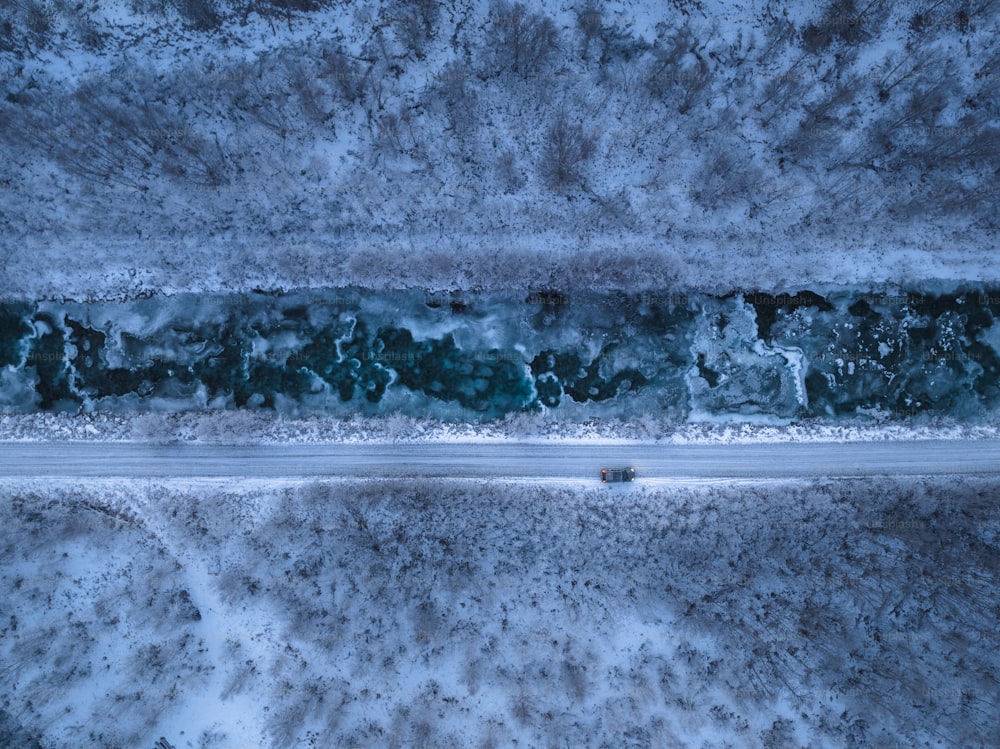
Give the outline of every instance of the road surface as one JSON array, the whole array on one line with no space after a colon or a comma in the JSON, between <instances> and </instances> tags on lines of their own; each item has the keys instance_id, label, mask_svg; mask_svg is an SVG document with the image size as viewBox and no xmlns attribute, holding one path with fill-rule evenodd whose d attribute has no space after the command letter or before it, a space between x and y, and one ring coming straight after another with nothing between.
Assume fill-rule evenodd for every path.
<instances>
[{"instance_id":1,"label":"road surface","mask_svg":"<svg viewBox=\"0 0 1000 749\"><path fill-rule=\"evenodd\" d=\"M630 465L636 469L638 479L733 479L972 474L1000 474L1000 440L966 441L925 441L907 442L789 443L713 445L668 445L484 443L351 444L234 446L199 444L154 445L137 443L65 442L22 443L0 442L0 478L277 478L449 476L475 478L560 479L599 480L599 468Z\"/></svg>"}]
</instances>

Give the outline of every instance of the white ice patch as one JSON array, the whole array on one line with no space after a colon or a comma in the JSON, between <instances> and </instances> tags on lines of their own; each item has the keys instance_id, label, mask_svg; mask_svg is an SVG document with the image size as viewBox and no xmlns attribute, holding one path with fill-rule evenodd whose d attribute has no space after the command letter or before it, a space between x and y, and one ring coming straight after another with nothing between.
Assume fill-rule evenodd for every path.
<instances>
[{"instance_id":1,"label":"white ice patch","mask_svg":"<svg viewBox=\"0 0 1000 749\"><path fill-rule=\"evenodd\" d=\"M806 363L804 351L798 347L769 346L762 341L758 341L755 345L755 351L763 356L778 354L786 359L794 378L796 393L796 401L804 408L808 406L808 397L805 385Z\"/></svg>"},{"instance_id":2,"label":"white ice patch","mask_svg":"<svg viewBox=\"0 0 1000 749\"><path fill-rule=\"evenodd\" d=\"M40 338L53 332L52 327L44 321L39 319L34 319L32 322L36 338Z\"/></svg>"},{"instance_id":3,"label":"white ice patch","mask_svg":"<svg viewBox=\"0 0 1000 749\"><path fill-rule=\"evenodd\" d=\"M1000 356L1000 323L995 322L990 328L980 331L978 338L979 341L988 345Z\"/></svg>"},{"instance_id":4,"label":"white ice patch","mask_svg":"<svg viewBox=\"0 0 1000 749\"><path fill-rule=\"evenodd\" d=\"M24 370L17 370L9 365L0 369L0 408L4 411L23 411L34 410L38 396L35 390L35 380Z\"/></svg>"},{"instance_id":5,"label":"white ice patch","mask_svg":"<svg viewBox=\"0 0 1000 749\"><path fill-rule=\"evenodd\" d=\"M772 347L759 340L754 310L740 298L715 302L705 299L703 314L696 319L691 348L692 359L699 363L689 370L686 379L691 398L691 420L697 419L707 412L712 420L734 416L739 419L761 416L766 420L791 418L807 401L803 350L796 347Z\"/></svg>"}]
</instances>

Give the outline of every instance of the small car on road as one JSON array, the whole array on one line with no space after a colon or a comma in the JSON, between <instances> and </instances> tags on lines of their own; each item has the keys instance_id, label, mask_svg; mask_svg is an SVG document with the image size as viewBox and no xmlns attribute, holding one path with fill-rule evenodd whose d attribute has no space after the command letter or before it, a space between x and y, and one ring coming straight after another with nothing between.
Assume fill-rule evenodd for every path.
<instances>
[{"instance_id":1,"label":"small car on road","mask_svg":"<svg viewBox=\"0 0 1000 749\"><path fill-rule=\"evenodd\" d=\"M601 469L601 479L602 483L628 482L635 480L635 468L627 467L625 468L605 468Z\"/></svg>"}]
</instances>

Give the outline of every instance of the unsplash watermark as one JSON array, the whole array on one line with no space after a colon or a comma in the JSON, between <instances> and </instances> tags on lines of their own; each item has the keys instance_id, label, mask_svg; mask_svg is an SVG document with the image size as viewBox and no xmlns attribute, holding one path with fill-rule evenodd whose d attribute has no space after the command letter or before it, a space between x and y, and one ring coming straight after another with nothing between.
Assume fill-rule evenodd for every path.
<instances>
[{"instance_id":1,"label":"unsplash watermark","mask_svg":"<svg viewBox=\"0 0 1000 749\"><path fill-rule=\"evenodd\" d=\"M673 307L675 306L686 307L692 302L694 298L686 294L669 292L665 294L653 294L645 293L640 296L640 303L649 307Z\"/></svg>"},{"instance_id":2,"label":"unsplash watermark","mask_svg":"<svg viewBox=\"0 0 1000 749\"><path fill-rule=\"evenodd\" d=\"M66 352L38 352L32 351L27 354L25 358L27 364L65 362L67 358Z\"/></svg>"},{"instance_id":3,"label":"unsplash watermark","mask_svg":"<svg viewBox=\"0 0 1000 749\"><path fill-rule=\"evenodd\" d=\"M791 294L783 293L772 296L772 295L758 293L748 294L744 294L744 300L748 303L754 306L762 306L793 307L797 306L808 307L817 305L817 298L813 295L801 293Z\"/></svg>"},{"instance_id":4,"label":"unsplash watermark","mask_svg":"<svg viewBox=\"0 0 1000 749\"><path fill-rule=\"evenodd\" d=\"M565 306L570 304L574 301L569 295L559 292L542 290L529 292L526 298L525 302L530 305L557 306Z\"/></svg>"},{"instance_id":5,"label":"unsplash watermark","mask_svg":"<svg viewBox=\"0 0 1000 749\"><path fill-rule=\"evenodd\" d=\"M390 363L415 363L418 357L414 352L398 351L369 351L362 352L361 359L363 361L383 364Z\"/></svg>"},{"instance_id":6,"label":"unsplash watermark","mask_svg":"<svg viewBox=\"0 0 1000 749\"><path fill-rule=\"evenodd\" d=\"M502 351L488 351L484 352L478 351L472 354L471 360L475 362L486 363L497 363L510 362L519 363L523 362L523 357L510 352Z\"/></svg>"},{"instance_id":7,"label":"unsplash watermark","mask_svg":"<svg viewBox=\"0 0 1000 749\"><path fill-rule=\"evenodd\" d=\"M899 294L865 294L860 296L858 300L874 306L907 307L917 306L924 303L927 299L923 295L910 293L901 293Z\"/></svg>"},{"instance_id":8,"label":"unsplash watermark","mask_svg":"<svg viewBox=\"0 0 1000 749\"><path fill-rule=\"evenodd\" d=\"M985 357L981 354L974 352L952 349L941 351L934 349L923 352L922 360L929 363L960 362L981 362Z\"/></svg>"},{"instance_id":9,"label":"unsplash watermark","mask_svg":"<svg viewBox=\"0 0 1000 749\"><path fill-rule=\"evenodd\" d=\"M929 527L927 522L919 519L903 517L892 515L878 516L867 517L862 523L862 527L871 530L880 530L884 531L901 530L920 530Z\"/></svg>"},{"instance_id":10,"label":"unsplash watermark","mask_svg":"<svg viewBox=\"0 0 1000 749\"><path fill-rule=\"evenodd\" d=\"M498 351L479 351L463 352L458 363L466 363L497 364L506 362L517 363L523 363L523 356L510 352L496 350ZM368 351L362 352L361 361L383 364L402 363L415 363L423 357L416 352L410 351Z\"/></svg>"}]
</instances>

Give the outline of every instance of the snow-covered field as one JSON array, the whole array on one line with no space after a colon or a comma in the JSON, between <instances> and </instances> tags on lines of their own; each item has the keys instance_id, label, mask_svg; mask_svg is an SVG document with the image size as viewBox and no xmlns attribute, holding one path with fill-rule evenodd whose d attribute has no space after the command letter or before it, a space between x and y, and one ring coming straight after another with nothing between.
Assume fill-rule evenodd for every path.
<instances>
[{"instance_id":1,"label":"snow-covered field","mask_svg":"<svg viewBox=\"0 0 1000 749\"><path fill-rule=\"evenodd\" d=\"M151 746L160 735L180 747L369 747L567 746L590 747L989 746L998 733L997 569L1000 538L996 479L974 478L608 487L465 481L290 481L272 484L95 481L73 488L34 481L6 482L0 489L0 548L6 561L0 574L1 736L39 737L44 747Z\"/></svg>"},{"instance_id":2,"label":"snow-covered field","mask_svg":"<svg viewBox=\"0 0 1000 749\"><path fill-rule=\"evenodd\" d=\"M155 292L334 286L520 289L538 281L576 288L780 289L803 283L904 285L933 278L972 281L1000 277L996 244L998 143L998 17L995 3L841 0L790 7L753 1L508 3L379 0L361 5L323 0L102 0L90 3L20 0L0 6L0 266L0 294L31 297L120 298Z\"/></svg>"}]
</instances>

